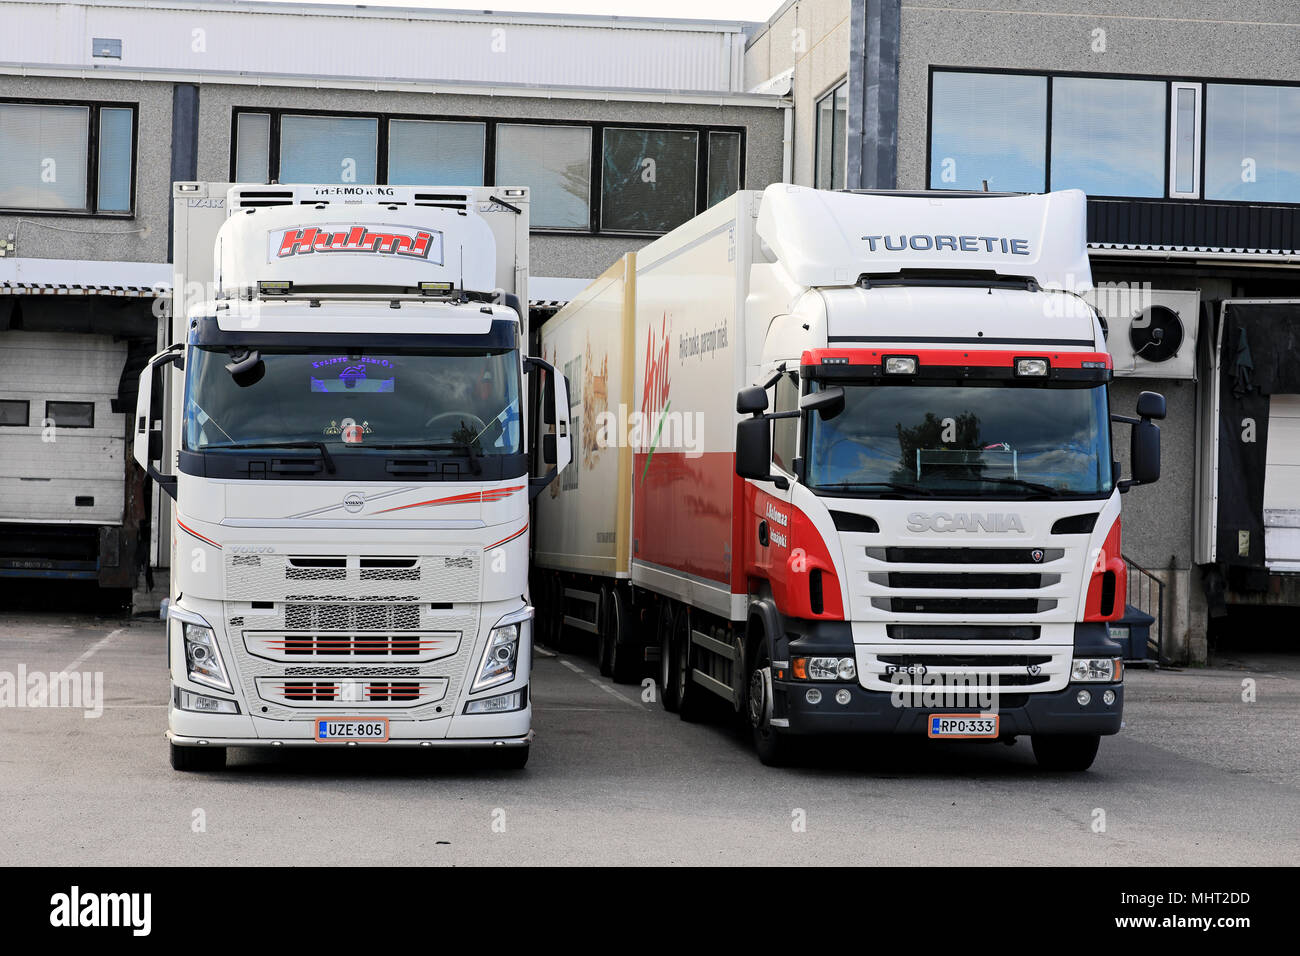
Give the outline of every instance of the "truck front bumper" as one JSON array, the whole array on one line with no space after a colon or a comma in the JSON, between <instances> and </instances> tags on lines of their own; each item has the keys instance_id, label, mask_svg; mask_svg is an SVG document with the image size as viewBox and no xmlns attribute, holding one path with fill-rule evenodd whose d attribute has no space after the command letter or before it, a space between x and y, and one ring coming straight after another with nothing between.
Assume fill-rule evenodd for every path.
<instances>
[{"instance_id":1,"label":"truck front bumper","mask_svg":"<svg viewBox=\"0 0 1300 956\"><path fill-rule=\"evenodd\" d=\"M979 714L978 707L898 707L891 693L865 690L855 683L774 681L773 726L792 734L927 734L929 716L936 714ZM1123 683L1076 683L1059 692L1015 694L1015 706L995 705L1000 719L999 731L1002 738L1024 734L1066 735L1115 735L1121 728L1123 701ZM807 702L806 692L813 687L821 691L821 701L815 705ZM1086 689L1092 695L1089 703L1081 706L1077 699L1078 691ZM834 699L841 688L849 690L850 700L842 705ZM1115 700L1109 706L1102 700L1106 690L1114 690Z\"/></svg>"}]
</instances>

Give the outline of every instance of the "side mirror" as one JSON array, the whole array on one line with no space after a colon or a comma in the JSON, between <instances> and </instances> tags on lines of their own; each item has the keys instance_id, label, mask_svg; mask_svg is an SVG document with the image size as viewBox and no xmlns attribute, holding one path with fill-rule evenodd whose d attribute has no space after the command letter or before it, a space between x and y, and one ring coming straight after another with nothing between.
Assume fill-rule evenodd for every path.
<instances>
[{"instance_id":1,"label":"side mirror","mask_svg":"<svg viewBox=\"0 0 1300 956\"><path fill-rule=\"evenodd\" d=\"M768 404L766 391L760 386L750 386L740 390L737 395L736 404L736 411L741 414L760 414L767 410Z\"/></svg>"},{"instance_id":2,"label":"side mirror","mask_svg":"<svg viewBox=\"0 0 1300 956\"><path fill-rule=\"evenodd\" d=\"M542 398L542 416L544 424L554 426L554 431L541 436L541 456L544 464L556 466L543 475L530 478L530 500L534 498L554 480L570 463L572 455L572 438L570 432L569 384L566 377L558 374L552 365L535 357L526 357L523 364L524 370L529 373L540 368L547 373Z\"/></svg>"},{"instance_id":3,"label":"side mirror","mask_svg":"<svg viewBox=\"0 0 1300 956\"><path fill-rule=\"evenodd\" d=\"M137 463L165 494L176 498L177 477L162 473L154 464L163 460L164 452L163 432L152 427L153 417L154 374L157 369L173 365L180 369L184 367L183 346L175 345L152 357L139 376L135 422L132 439L132 453Z\"/></svg>"},{"instance_id":4,"label":"side mirror","mask_svg":"<svg viewBox=\"0 0 1300 956\"><path fill-rule=\"evenodd\" d=\"M1161 420L1166 417L1166 400L1162 394L1149 391L1144 391L1139 394L1137 405L1137 413L1140 418Z\"/></svg>"},{"instance_id":5,"label":"side mirror","mask_svg":"<svg viewBox=\"0 0 1300 956\"><path fill-rule=\"evenodd\" d=\"M799 404L801 410L814 410L823 421L833 418L845 409L845 393L843 388L839 386L833 386L818 391L809 393L801 397Z\"/></svg>"},{"instance_id":6,"label":"side mirror","mask_svg":"<svg viewBox=\"0 0 1300 956\"><path fill-rule=\"evenodd\" d=\"M765 481L771 477L771 426L768 420L760 417L742 420L737 424L736 445L736 474L743 478Z\"/></svg>"},{"instance_id":7,"label":"side mirror","mask_svg":"<svg viewBox=\"0 0 1300 956\"><path fill-rule=\"evenodd\" d=\"M1158 481L1160 475L1161 457L1160 430L1158 426L1145 418L1132 426L1130 458L1130 465L1133 483L1148 484ZM1162 397L1153 393L1143 393L1143 397L1150 396L1160 400L1160 410L1162 418L1164 401ZM1140 398L1139 409L1143 406Z\"/></svg>"}]
</instances>

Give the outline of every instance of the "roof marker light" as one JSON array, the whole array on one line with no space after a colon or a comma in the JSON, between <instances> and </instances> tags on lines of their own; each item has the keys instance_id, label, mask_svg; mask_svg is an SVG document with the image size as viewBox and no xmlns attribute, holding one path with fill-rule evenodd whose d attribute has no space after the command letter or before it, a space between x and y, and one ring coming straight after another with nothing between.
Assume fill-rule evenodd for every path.
<instances>
[{"instance_id":1,"label":"roof marker light","mask_svg":"<svg viewBox=\"0 0 1300 956\"><path fill-rule=\"evenodd\" d=\"M423 281L419 283L419 289L424 293L445 293L454 291L454 284L449 281Z\"/></svg>"},{"instance_id":2,"label":"roof marker light","mask_svg":"<svg viewBox=\"0 0 1300 956\"><path fill-rule=\"evenodd\" d=\"M286 280L260 280L258 283L258 290L260 294L287 294L291 291L292 283Z\"/></svg>"}]
</instances>

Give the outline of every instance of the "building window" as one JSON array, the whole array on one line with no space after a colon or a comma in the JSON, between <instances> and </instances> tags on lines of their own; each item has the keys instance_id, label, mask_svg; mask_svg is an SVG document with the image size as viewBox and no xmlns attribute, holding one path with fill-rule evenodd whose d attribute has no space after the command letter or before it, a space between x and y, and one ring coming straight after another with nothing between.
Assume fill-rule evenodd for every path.
<instances>
[{"instance_id":1,"label":"building window","mask_svg":"<svg viewBox=\"0 0 1300 956\"><path fill-rule=\"evenodd\" d=\"M708 163L707 206L712 207L741 188L740 133L710 131L708 141Z\"/></svg>"},{"instance_id":2,"label":"building window","mask_svg":"<svg viewBox=\"0 0 1300 956\"><path fill-rule=\"evenodd\" d=\"M236 118L234 176L235 182L260 184L269 182L270 145L271 141L271 116L267 113L239 113Z\"/></svg>"},{"instance_id":3,"label":"building window","mask_svg":"<svg viewBox=\"0 0 1300 956\"><path fill-rule=\"evenodd\" d=\"M1163 197L1165 193L1166 83L1156 81L1069 77L1052 78L1051 131L1051 189L1076 188L1097 196Z\"/></svg>"},{"instance_id":4,"label":"building window","mask_svg":"<svg viewBox=\"0 0 1300 956\"><path fill-rule=\"evenodd\" d=\"M991 191L1042 192L1046 185L1047 78L1043 76L949 72L935 72L932 77L930 179L932 189L982 190L986 184Z\"/></svg>"},{"instance_id":5,"label":"building window","mask_svg":"<svg viewBox=\"0 0 1300 956\"><path fill-rule=\"evenodd\" d=\"M1194 83L1175 83L1171 84L1170 151L1169 195L1176 198L1198 198L1200 193L1202 126L1202 85Z\"/></svg>"},{"instance_id":6,"label":"building window","mask_svg":"<svg viewBox=\"0 0 1300 956\"><path fill-rule=\"evenodd\" d=\"M668 231L742 187L744 137L741 131L700 127L657 129L590 123L535 123L489 118L428 117L387 115L312 115L253 108L236 108L232 120L231 177L239 183L334 183L458 186L524 186L530 189L530 224L533 229L571 232L655 235Z\"/></svg>"},{"instance_id":7,"label":"building window","mask_svg":"<svg viewBox=\"0 0 1300 956\"><path fill-rule=\"evenodd\" d=\"M844 189L847 157L847 125L848 89L845 81L816 102L815 165L815 187L826 189Z\"/></svg>"},{"instance_id":8,"label":"building window","mask_svg":"<svg viewBox=\"0 0 1300 956\"><path fill-rule=\"evenodd\" d=\"M132 212L134 170L135 107L126 105L60 104L0 102L0 208L19 211L120 215Z\"/></svg>"},{"instance_id":9,"label":"building window","mask_svg":"<svg viewBox=\"0 0 1300 956\"><path fill-rule=\"evenodd\" d=\"M486 138L486 123L392 119L389 124L388 165L387 183L397 185L442 185L473 186L483 185Z\"/></svg>"},{"instance_id":10,"label":"building window","mask_svg":"<svg viewBox=\"0 0 1300 956\"><path fill-rule=\"evenodd\" d=\"M373 184L377 183L378 122L376 118L362 117L283 115L280 121L279 181L289 183L344 183Z\"/></svg>"},{"instance_id":11,"label":"building window","mask_svg":"<svg viewBox=\"0 0 1300 956\"><path fill-rule=\"evenodd\" d=\"M1260 202L1300 202L1300 92L1300 87L1289 87L1239 84L1206 84L1204 189L1205 199Z\"/></svg>"},{"instance_id":12,"label":"building window","mask_svg":"<svg viewBox=\"0 0 1300 956\"><path fill-rule=\"evenodd\" d=\"M587 231L590 227L591 172L591 128L584 126L551 126L499 124L496 131L496 158L495 181L497 185L519 185L530 187L530 223L533 228Z\"/></svg>"},{"instance_id":13,"label":"building window","mask_svg":"<svg viewBox=\"0 0 1300 956\"><path fill-rule=\"evenodd\" d=\"M56 427L65 428L94 428L94 402L47 401L45 408L45 418L53 422Z\"/></svg>"},{"instance_id":14,"label":"building window","mask_svg":"<svg viewBox=\"0 0 1300 956\"><path fill-rule=\"evenodd\" d=\"M0 427L27 426L29 422L29 402L25 400L0 400Z\"/></svg>"},{"instance_id":15,"label":"building window","mask_svg":"<svg viewBox=\"0 0 1300 956\"><path fill-rule=\"evenodd\" d=\"M691 218L696 213L699 136L695 131L607 128L603 134L601 225L605 230L659 234L668 231Z\"/></svg>"}]
</instances>

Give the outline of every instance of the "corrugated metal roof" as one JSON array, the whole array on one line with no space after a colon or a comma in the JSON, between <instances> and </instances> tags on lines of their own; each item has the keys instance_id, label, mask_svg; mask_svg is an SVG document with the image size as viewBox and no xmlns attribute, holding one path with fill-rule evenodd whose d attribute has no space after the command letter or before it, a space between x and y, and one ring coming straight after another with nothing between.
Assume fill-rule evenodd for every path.
<instances>
[{"instance_id":1,"label":"corrugated metal roof","mask_svg":"<svg viewBox=\"0 0 1300 956\"><path fill-rule=\"evenodd\" d=\"M261 3L183 2L151 5L135 0L116 2L47 3L0 0L5 29L0 35L0 62L34 67L89 68L107 75L144 70L342 77L452 83L734 93L743 92L744 23L539 15ZM92 47L94 38L121 40L121 57L94 57Z\"/></svg>"},{"instance_id":2,"label":"corrugated metal roof","mask_svg":"<svg viewBox=\"0 0 1300 956\"><path fill-rule=\"evenodd\" d=\"M136 297L156 297L170 293L173 266L166 263L153 263L30 258L0 258L0 295L102 295Z\"/></svg>"}]
</instances>

